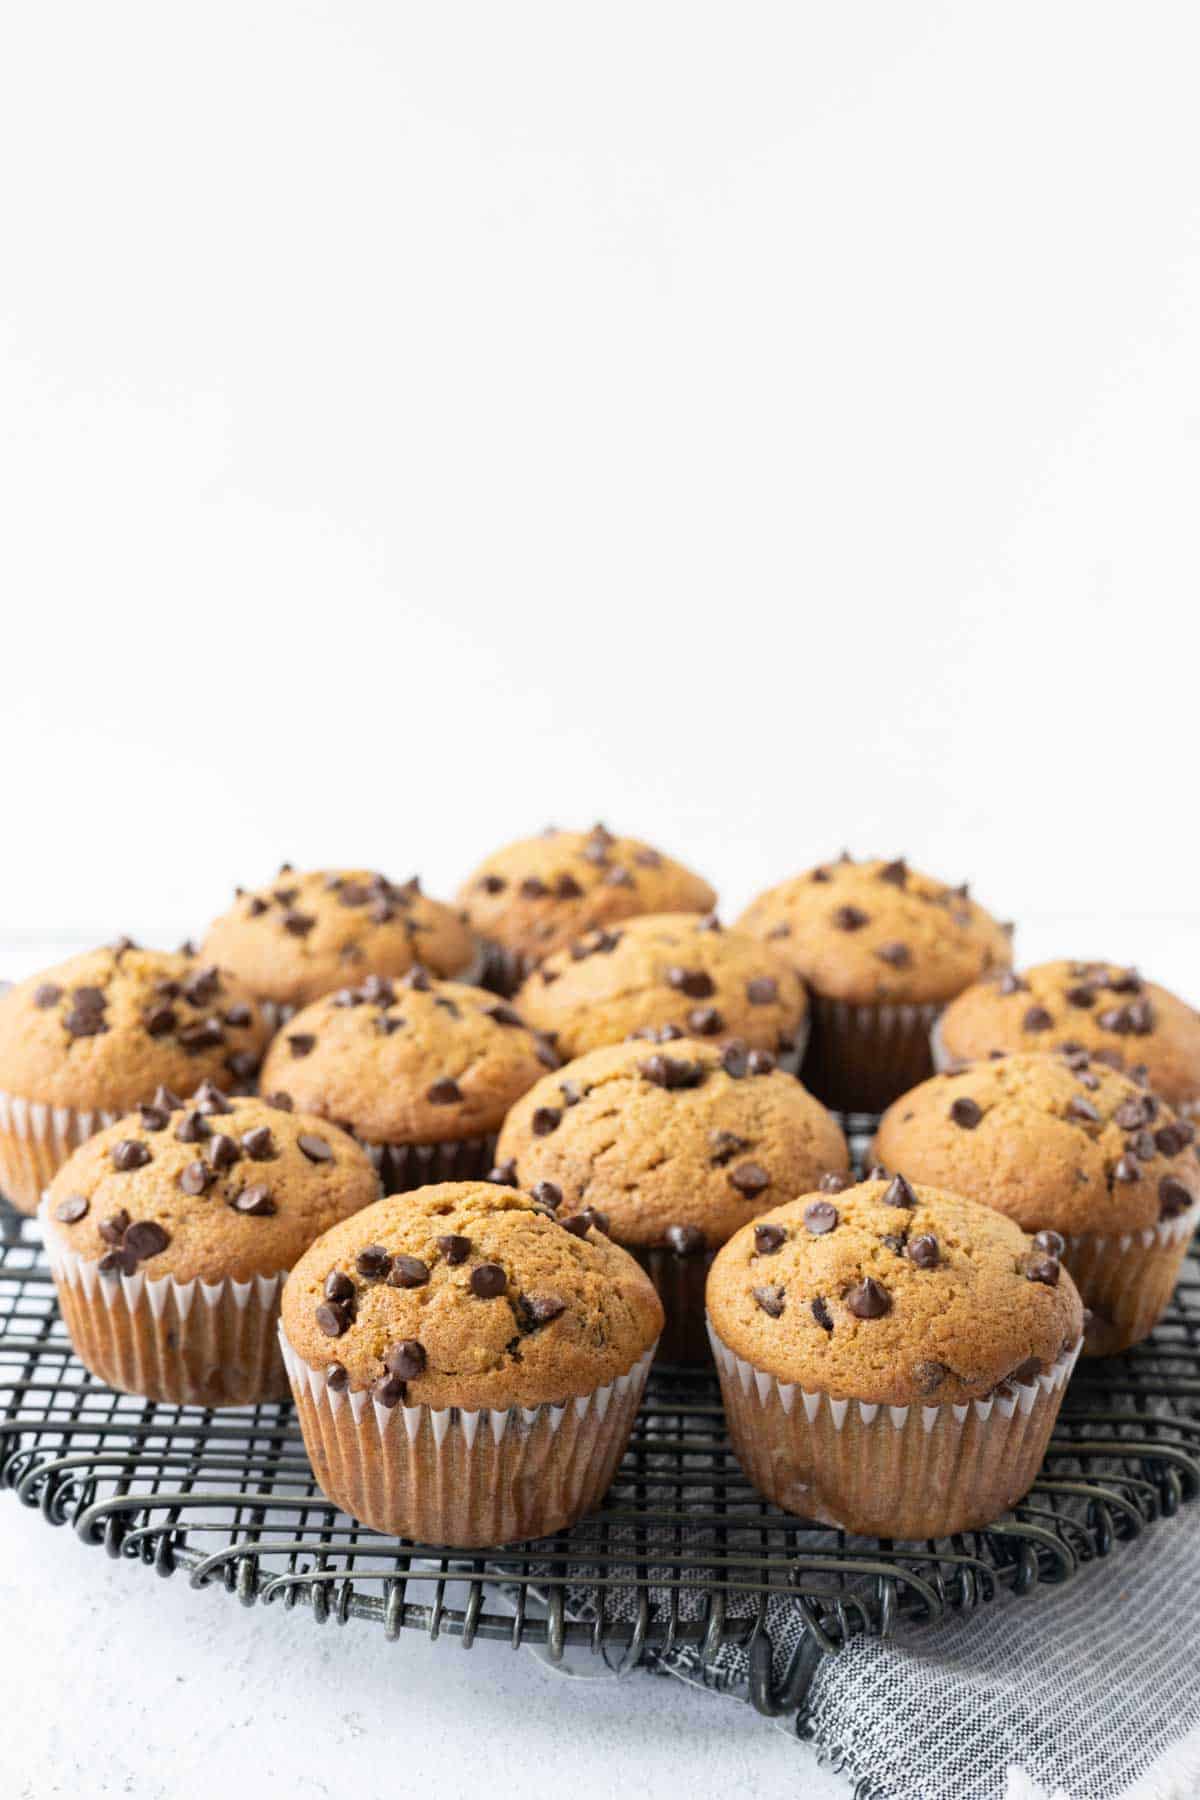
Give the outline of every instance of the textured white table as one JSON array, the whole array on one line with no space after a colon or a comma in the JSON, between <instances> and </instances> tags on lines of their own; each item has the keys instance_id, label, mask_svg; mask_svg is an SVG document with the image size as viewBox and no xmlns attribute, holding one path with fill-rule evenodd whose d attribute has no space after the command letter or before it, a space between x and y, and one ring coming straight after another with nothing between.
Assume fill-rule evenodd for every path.
<instances>
[{"instance_id":1,"label":"textured white table","mask_svg":"<svg viewBox=\"0 0 1200 1800\"><path fill-rule=\"evenodd\" d=\"M467 1653L451 1638L431 1646L421 1633L407 1632L393 1645L365 1622L315 1627L308 1609L243 1608L223 1591L192 1592L184 1573L164 1582L140 1565L118 1564L0 1494L0 1697L0 1794L7 1800L130 1794L144 1800L203 1800L242 1793L380 1797L432 1787L446 1796L473 1795L493 1784L588 1800L626 1791L646 1795L847 1797L847 1785L818 1766L809 1749L741 1704L639 1672L623 1681L573 1679L547 1669L534 1654L480 1641ZM1192 997L1200 992L1200 940L1182 921L1081 919L1026 925L1021 934L1025 961L1071 946L1132 958L1138 945L1143 968ZM19 977L65 952L24 943L0 952L0 973Z\"/></svg>"}]
</instances>

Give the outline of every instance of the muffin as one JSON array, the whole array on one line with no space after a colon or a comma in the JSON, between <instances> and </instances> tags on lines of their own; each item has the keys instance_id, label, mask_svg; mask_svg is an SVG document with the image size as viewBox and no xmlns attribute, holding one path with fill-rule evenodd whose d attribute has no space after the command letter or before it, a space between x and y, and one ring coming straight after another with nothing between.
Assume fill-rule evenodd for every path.
<instances>
[{"instance_id":1,"label":"muffin","mask_svg":"<svg viewBox=\"0 0 1200 1800\"><path fill-rule=\"evenodd\" d=\"M1002 971L968 989L945 1012L935 1032L935 1059L942 1068L1003 1053L1087 1050L1093 1061L1137 1073L1144 1070L1149 1086L1172 1106L1190 1112L1200 1101L1200 1014L1179 998L1141 977L1136 970L1108 963L1055 960L1020 972Z\"/></svg>"},{"instance_id":2,"label":"muffin","mask_svg":"<svg viewBox=\"0 0 1200 1800\"><path fill-rule=\"evenodd\" d=\"M850 1165L846 1141L833 1118L767 1054L683 1038L661 1050L639 1041L594 1050L540 1081L510 1112L499 1137L496 1177L526 1188L564 1217L584 1211L642 1264L657 1288L667 1314L659 1355L670 1362L703 1363L710 1357L704 1316L704 1285L714 1253L736 1230L763 1210L816 1187L828 1172L841 1181Z\"/></svg>"},{"instance_id":3,"label":"muffin","mask_svg":"<svg viewBox=\"0 0 1200 1800\"><path fill-rule=\"evenodd\" d=\"M238 889L233 906L209 926L201 954L234 971L247 987L274 1008L274 1023L282 1023L292 1012L348 984L359 984L371 974L395 979L420 964L436 975L474 981L482 967L479 944L454 908L421 894L418 877L397 885L381 874L358 870L296 872L285 862L275 883L254 891Z\"/></svg>"},{"instance_id":4,"label":"muffin","mask_svg":"<svg viewBox=\"0 0 1200 1800\"><path fill-rule=\"evenodd\" d=\"M254 1098L230 1098L208 1082L187 1102L163 1087L134 1113L89 1139L60 1169L41 1205L45 1242L63 1316L79 1357L108 1386L163 1402L211 1407L279 1400L288 1392L277 1336L280 1287L287 1272L317 1236L379 1197L379 1180L365 1153L347 1135L318 1119L281 1110Z\"/></svg>"},{"instance_id":5,"label":"muffin","mask_svg":"<svg viewBox=\"0 0 1200 1800\"><path fill-rule=\"evenodd\" d=\"M732 1445L748 1477L766 1497L791 1512L858 1532L905 1540L935 1538L985 1526L1021 1499L1035 1480L1081 1340L1083 1307L1069 1274L1009 1218L978 1203L896 1177L796 1199L740 1229L718 1254L709 1277L707 1306Z\"/></svg>"},{"instance_id":6,"label":"muffin","mask_svg":"<svg viewBox=\"0 0 1200 1800\"><path fill-rule=\"evenodd\" d=\"M811 1031L801 1076L823 1102L844 1111L877 1112L932 1071L928 1035L942 1007L988 971L1009 966L1011 927L1000 925L969 897L965 886L953 888L909 868L905 860L855 862L845 853L840 860L816 867L763 893L737 920L738 929L766 941L799 972L811 994Z\"/></svg>"},{"instance_id":7,"label":"muffin","mask_svg":"<svg viewBox=\"0 0 1200 1800\"><path fill-rule=\"evenodd\" d=\"M772 950L740 932L725 931L711 918L678 913L646 916L594 933L546 959L521 987L515 1003L531 1025L550 1036L562 1057L575 1058L595 1048L633 1038L662 1043L684 1036L726 1043L736 1040L750 1048L797 1057L807 1019L807 1002L800 979Z\"/></svg>"},{"instance_id":8,"label":"muffin","mask_svg":"<svg viewBox=\"0 0 1200 1800\"><path fill-rule=\"evenodd\" d=\"M1079 1051L1063 1055L1017 1055L975 1064L960 1073L935 1076L897 1101L882 1118L874 1151L884 1164L911 1179L958 1192L1000 1210L1062 1258L1091 1314L1086 1327L1084 1354L1114 1354L1150 1333L1168 1304L1200 1210L1200 1163L1193 1148L1194 1128L1134 1082Z\"/></svg>"},{"instance_id":9,"label":"muffin","mask_svg":"<svg viewBox=\"0 0 1200 1800\"><path fill-rule=\"evenodd\" d=\"M273 1040L262 1068L262 1091L287 1093L298 1108L341 1123L365 1145L389 1194L440 1180L483 1178L493 1166L496 1135L506 1112L558 1059L548 1043L526 1027L513 1007L480 988L431 979L422 969L395 981L371 976L361 987L340 990L297 1013Z\"/></svg>"},{"instance_id":10,"label":"muffin","mask_svg":"<svg viewBox=\"0 0 1200 1800\"><path fill-rule=\"evenodd\" d=\"M653 1285L631 1258L582 1218L558 1222L528 1195L486 1183L441 1184L382 1201L324 1235L300 1260L284 1288L281 1339L304 1439L318 1484L342 1510L382 1532L435 1544L479 1548L543 1536L567 1527L596 1505L609 1485L630 1434L663 1316Z\"/></svg>"},{"instance_id":11,"label":"muffin","mask_svg":"<svg viewBox=\"0 0 1200 1800\"><path fill-rule=\"evenodd\" d=\"M249 992L227 971L186 954L142 949L123 939L117 944L76 956L7 990L0 998L0 1189L21 1212L34 1214L45 1186L73 1150L94 1132L110 1124L161 1085L187 1093L207 1079L228 1087L243 1087L252 1081L270 1030Z\"/></svg>"},{"instance_id":12,"label":"muffin","mask_svg":"<svg viewBox=\"0 0 1200 1800\"><path fill-rule=\"evenodd\" d=\"M539 836L509 845L487 858L461 888L458 898L468 922L490 946L490 983L506 994L514 993L523 978L546 956L588 934L641 914L667 912L708 912L717 904L713 889L696 874L637 839L614 836L599 823L588 833L550 829Z\"/></svg>"}]
</instances>

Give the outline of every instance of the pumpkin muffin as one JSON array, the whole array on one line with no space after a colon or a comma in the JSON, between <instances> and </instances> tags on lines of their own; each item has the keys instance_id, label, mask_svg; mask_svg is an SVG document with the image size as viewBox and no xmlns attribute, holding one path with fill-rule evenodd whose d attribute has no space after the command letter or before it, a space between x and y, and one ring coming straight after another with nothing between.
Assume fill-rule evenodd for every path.
<instances>
[{"instance_id":1,"label":"pumpkin muffin","mask_svg":"<svg viewBox=\"0 0 1200 1800\"><path fill-rule=\"evenodd\" d=\"M934 1538L985 1526L1021 1499L1035 1479L1082 1336L1083 1308L1072 1280L1055 1256L990 1207L897 1177L798 1198L743 1227L717 1255L709 1278L707 1307L732 1443L747 1475L759 1490L786 1510L859 1532L908 1540Z\"/></svg>"},{"instance_id":2,"label":"pumpkin muffin","mask_svg":"<svg viewBox=\"0 0 1200 1800\"><path fill-rule=\"evenodd\" d=\"M942 1007L984 974L1011 963L1011 927L1000 925L969 896L966 886L952 887L910 868L904 859L857 862L845 855L764 892L742 913L737 929L767 941L801 976L811 992L812 1027L802 1074L807 1085L825 1103L845 1111L877 1112L932 1071L928 1035Z\"/></svg>"},{"instance_id":3,"label":"pumpkin muffin","mask_svg":"<svg viewBox=\"0 0 1200 1800\"><path fill-rule=\"evenodd\" d=\"M714 1253L736 1230L764 1209L813 1188L828 1174L836 1186L848 1185L849 1154L840 1126L791 1076L777 1069L770 1055L685 1038L660 1050L642 1041L595 1049L542 1080L513 1107L500 1133L495 1178L530 1190L563 1218L583 1212L638 1260L653 1279L667 1314L659 1355L670 1362L698 1363L710 1357L704 1318L704 1285Z\"/></svg>"},{"instance_id":4,"label":"pumpkin muffin","mask_svg":"<svg viewBox=\"0 0 1200 1800\"><path fill-rule=\"evenodd\" d=\"M712 888L690 870L637 839L615 836L599 823L589 833L549 829L540 836L505 846L486 859L462 887L458 897L468 923L491 945L490 982L509 995L543 958L592 932L641 914L669 912L710 912L717 902Z\"/></svg>"},{"instance_id":5,"label":"pumpkin muffin","mask_svg":"<svg viewBox=\"0 0 1200 1800\"><path fill-rule=\"evenodd\" d=\"M272 1042L261 1072L262 1091L287 1093L297 1107L340 1123L365 1145L383 1180L385 1192L399 1192L439 1180L483 1178L493 1165L496 1135L508 1108L559 1060L545 1039L527 1028L513 1007L485 990L433 978L419 968L396 981L371 976L361 987L340 990L297 1013Z\"/></svg>"},{"instance_id":6,"label":"pumpkin muffin","mask_svg":"<svg viewBox=\"0 0 1200 1800\"><path fill-rule=\"evenodd\" d=\"M646 916L592 934L546 959L521 987L515 1003L529 1022L552 1038L561 1056L570 1058L632 1037L661 1044L685 1036L727 1043L736 1040L748 1047L795 1058L807 1021L807 1004L801 980L771 949L742 933L723 930L712 917L678 913Z\"/></svg>"},{"instance_id":7,"label":"pumpkin muffin","mask_svg":"<svg viewBox=\"0 0 1200 1800\"><path fill-rule=\"evenodd\" d=\"M611 1481L632 1427L663 1315L649 1278L585 1218L559 1220L527 1194L483 1183L441 1184L382 1201L315 1242L285 1284L281 1338L306 1446L322 1490L346 1512L385 1533L437 1544L483 1547L542 1536L565 1528L597 1504Z\"/></svg>"},{"instance_id":8,"label":"pumpkin muffin","mask_svg":"<svg viewBox=\"0 0 1200 1800\"><path fill-rule=\"evenodd\" d=\"M882 1119L874 1149L881 1162L914 1180L950 1189L997 1208L1060 1254L1089 1311L1084 1354L1114 1354L1147 1336L1170 1300L1200 1209L1200 1165L1193 1147L1195 1128L1134 1082L1079 1051L1057 1056L1020 1054L973 1065L960 1073L935 1076L894 1103Z\"/></svg>"},{"instance_id":9,"label":"pumpkin muffin","mask_svg":"<svg viewBox=\"0 0 1200 1800\"><path fill-rule=\"evenodd\" d=\"M1149 1085L1171 1105L1189 1112L1200 1102L1200 1013L1169 991L1142 978L1136 970L1109 963L1061 960L1036 965L1020 973L1001 971L969 988L948 1008L936 1028L935 1057L943 1068L1003 1053L1087 1050L1093 1061L1146 1076Z\"/></svg>"},{"instance_id":10,"label":"pumpkin muffin","mask_svg":"<svg viewBox=\"0 0 1200 1800\"><path fill-rule=\"evenodd\" d=\"M324 1122L249 1098L231 1098L207 1082L187 1102L163 1087L137 1111L89 1139L59 1170L41 1206L46 1246L65 1321L80 1359L95 1376L116 1389L179 1405L222 1406L281 1399L288 1391L276 1333L282 1278L317 1235L379 1197L379 1180L365 1153L347 1135Z\"/></svg>"},{"instance_id":11,"label":"pumpkin muffin","mask_svg":"<svg viewBox=\"0 0 1200 1800\"><path fill-rule=\"evenodd\" d=\"M238 889L233 906L209 926L201 954L235 971L247 987L274 1007L276 1024L297 1009L347 984L359 984L371 974L395 979L420 964L436 975L473 980L482 968L479 944L453 907L424 896L417 877L398 885L379 873L360 870L297 871L284 863L275 882L254 891Z\"/></svg>"},{"instance_id":12,"label":"pumpkin muffin","mask_svg":"<svg viewBox=\"0 0 1200 1800\"><path fill-rule=\"evenodd\" d=\"M73 1150L94 1132L113 1122L161 1084L186 1092L208 1079L229 1087L246 1087L254 1078L270 1029L249 992L228 971L184 953L140 949L124 938L113 945L76 956L13 987L0 997L0 1189L21 1212L34 1214L45 1186Z\"/></svg>"}]
</instances>

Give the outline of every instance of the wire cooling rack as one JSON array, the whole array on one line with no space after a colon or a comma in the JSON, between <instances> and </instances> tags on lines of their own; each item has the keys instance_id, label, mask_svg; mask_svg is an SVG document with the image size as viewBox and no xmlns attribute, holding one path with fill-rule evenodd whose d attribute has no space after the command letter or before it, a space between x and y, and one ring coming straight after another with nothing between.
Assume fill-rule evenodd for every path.
<instances>
[{"instance_id":1,"label":"wire cooling rack","mask_svg":"<svg viewBox=\"0 0 1200 1800\"><path fill-rule=\"evenodd\" d=\"M366 1619L395 1639L404 1629L538 1645L556 1662L570 1646L587 1646L619 1673L652 1661L717 1685L734 1684L767 1715L798 1709L818 1660L859 1632L887 1635L979 1607L1006 1588L1024 1593L1111 1553L1200 1492L1200 1262L1193 1247L1169 1313L1151 1339L1123 1358L1078 1366L1039 1481L1023 1504L987 1531L902 1547L809 1524L772 1509L746 1483L728 1443L715 1376L656 1369L623 1464L601 1510L569 1532L537 1544L478 1556L389 1538L360 1526L320 1496L290 1404L217 1411L159 1405L116 1393L94 1380L72 1354L36 1226L0 1201L0 1481L54 1525L71 1524L83 1541L168 1574L186 1570L193 1587L221 1584L245 1604L307 1604L316 1621Z\"/></svg>"}]
</instances>

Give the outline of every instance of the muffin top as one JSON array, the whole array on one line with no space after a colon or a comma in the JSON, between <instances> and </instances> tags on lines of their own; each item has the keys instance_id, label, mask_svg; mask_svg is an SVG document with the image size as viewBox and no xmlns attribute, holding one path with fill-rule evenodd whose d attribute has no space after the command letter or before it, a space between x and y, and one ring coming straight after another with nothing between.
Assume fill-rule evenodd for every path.
<instances>
[{"instance_id":1,"label":"muffin top","mask_svg":"<svg viewBox=\"0 0 1200 1800\"><path fill-rule=\"evenodd\" d=\"M583 1395L627 1372L658 1339L664 1314L653 1285L631 1257L582 1218L557 1220L527 1194L481 1182L439 1184L381 1201L326 1233L300 1260L285 1286L281 1312L287 1340L308 1367L324 1370L331 1387L370 1391L382 1404L507 1408L552 1403Z\"/></svg>"},{"instance_id":2,"label":"muffin top","mask_svg":"<svg viewBox=\"0 0 1200 1800\"><path fill-rule=\"evenodd\" d=\"M280 1005L303 1006L349 982L360 982L369 974L396 977L419 963L438 975L456 975L469 968L478 953L473 935L452 907L422 895L417 877L399 885L380 874L362 870L297 872L284 863L275 882L255 891L238 890L233 906L210 925L202 953L235 971L253 992Z\"/></svg>"},{"instance_id":3,"label":"muffin top","mask_svg":"<svg viewBox=\"0 0 1200 1800\"><path fill-rule=\"evenodd\" d=\"M598 931L549 957L522 985L516 1003L531 1024L553 1036L561 1055L572 1057L637 1035L661 1042L680 1036L743 1041L748 1046L772 1050L790 1046L807 1011L807 999L797 974L767 947L743 933L723 930L714 920L685 912L635 918L614 929Z\"/></svg>"},{"instance_id":4,"label":"muffin top","mask_svg":"<svg viewBox=\"0 0 1200 1800\"><path fill-rule=\"evenodd\" d=\"M1006 1052L1087 1049L1093 1061L1136 1072L1144 1070L1152 1087L1174 1105L1200 1099L1200 1014L1170 992L1143 979L1136 970L1109 963L1059 960L1036 965L1019 974L1006 970L969 988L948 1008L939 1025L941 1051L948 1060L971 1061Z\"/></svg>"},{"instance_id":5,"label":"muffin top","mask_svg":"<svg viewBox=\"0 0 1200 1800\"><path fill-rule=\"evenodd\" d=\"M909 868L904 859L857 862L844 855L840 860L820 865L763 893L750 904L737 922L738 929L770 942L820 996L854 1002L941 1002L953 997L991 968L1009 966L1011 928L1000 925L969 896L965 885L954 888Z\"/></svg>"},{"instance_id":6,"label":"muffin top","mask_svg":"<svg viewBox=\"0 0 1200 1800\"><path fill-rule=\"evenodd\" d=\"M846 1142L836 1122L795 1078L776 1069L771 1056L684 1038L661 1049L639 1041L594 1050L540 1081L508 1114L497 1150L498 1171L562 1212L573 1213L584 1204L601 1212L603 1229L619 1243L694 1253L718 1246L763 1209L816 1187L827 1170L843 1174L850 1168Z\"/></svg>"},{"instance_id":7,"label":"muffin top","mask_svg":"<svg viewBox=\"0 0 1200 1800\"><path fill-rule=\"evenodd\" d=\"M187 1102L163 1087L134 1113L87 1140L58 1171L49 1189L45 1228L50 1237L107 1272L215 1282L227 1277L240 1281L288 1270L317 1235L379 1197L379 1180L365 1152L349 1136L315 1117L292 1113L256 1098L230 1098L206 1083Z\"/></svg>"},{"instance_id":8,"label":"muffin top","mask_svg":"<svg viewBox=\"0 0 1200 1800\"><path fill-rule=\"evenodd\" d=\"M598 823L589 833L549 829L540 836L508 845L485 860L463 886L458 897L471 925L479 933L534 962L592 931L636 915L671 911L704 913L716 904L712 888L690 870L636 839L614 836Z\"/></svg>"},{"instance_id":9,"label":"muffin top","mask_svg":"<svg viewBox=\"0 0 1200 1800\"><path fill-rule=\"evenodd\" d=\"M791 1201L742 1228L717 1255L708 1279L707 1304L713 1327L729 1350L784 1382L867 1403L939 1405L986 1397L1001 1383L1045 1371L1082 1336L1083 1309L1073 1282L1054 1255L1039 1247L1003 1214L969 1200L899 1178L867 1181L840 1193L821 1192Z\"/></svg>"},{"instance_id":10,"label":"muffin top","mask_svg":"<svg viewBox=\"0 0 1200 1800\"><path fill-rule=\"evenodd\" d=\"M514 1008L481 989L433 978L418 968L395 982L372 976L361 987L339 990L296 1014L273 1040L264 1062L260 1084L264 1092L284 1091L299 1108L342 1122L370 1143L431 1143L460 1140L496 1130L510 1106L559 1060L548 1044L525 1025Z\"/></svg>"},{"instance_id":11,"label":"muffin top","mask_svg":"<svg viewBox=\"0 0 1200 1800\"><path fill-rule=\"evenodd\" d=\"M184 953L142 949L123 940L117 944L78 955L9 989L0 999L0 1089L36 1102L85 1109L127 1110L162 1084L189 1092L205 1079L241 1087L253 1079L270 1029L247 989L228 971Z\"/></svg>"},{"instance_id":12,"label":"muffin top","mask_svg":"<svg viewBox=\"0 0 1200 1800\"><path fill-rule=\"evenodd\" d=\"M947 1188L999 1209L1030 1233L1047 1229L1069 1236L1081 1233L1120 1234L1145 1229L1200 1203L1200 1166L1193 1148L1194 1128L1127 1077L1077 1052L1064 1055L1014 1055L929 1079L894 1103L881 1121L873 1150L883 1164L913 1180Z\"/></svg>"}]
</instances>

